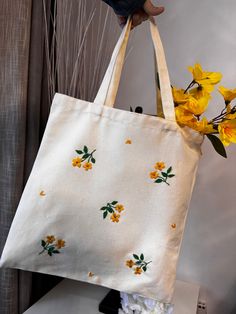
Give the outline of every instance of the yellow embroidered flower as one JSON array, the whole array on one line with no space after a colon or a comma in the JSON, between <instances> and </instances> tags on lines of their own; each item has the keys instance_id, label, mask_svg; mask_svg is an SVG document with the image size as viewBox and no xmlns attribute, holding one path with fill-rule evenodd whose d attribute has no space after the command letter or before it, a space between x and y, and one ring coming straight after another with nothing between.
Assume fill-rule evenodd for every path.
<instances>
[{"instance_id":1,"label":"yellow embroidered flower","mask_svg":"<svg viewBox=\"0 0 236 314\"><path fill-rule=\"evenodd\" d=\"M129 139L127 139L125 143L126 144L132 144L132 141Z\"/></svg>"},{"instance_id":2,"label":"yellow embroidered flower","mask_svg":"<svg viewBox=\"0 0 236 314\"><path fill-rule=\"evenodd\" d=\"M218 89L218 90L220 93L224 98L226 105L230 103L230 102L236 98L236 89L228 89L222 86L221 85Z\"/></svg>"},{"instance_id":3,"label":"yellow embroidered flower","mask_svg":"<svg viewBox=\"0 0 236 314\"><path fill-rule=\"evenodd\" d=\"M160 174L156 171L152 171L151 173L150 171L150 178L153 179L157 179L159 175Z\"/></svg>"},{"instance_id":4,"label":"yellow embroidered flower","mask_svg":"<svg viewBox=\"0 0 236 314\"><path fill-rule=\"evenodd\" d=\"M171 225L172 229L175 229L176 228L176 224L174 223L172 224Z\"/></svg>"},{"instance_id":5,"label":"yellow embroidered flower","mask_svg":"<svg viewBox=\"0 0 236 314\"><path fill-rule=\"evenodd\" d=\"M225 146L229 146L231 142L232 143L236 143L236 120L231 120L227 121L227 120L219 124L218 128L219 134L220 139Z\"/></svg>"},{"instance_id":6,"label":"yellow embroidered flower","mask_svg":"<svg viewBox=\"0 0 236 314\"><path fill-rule=\"evenodd\" d=\"M61 239L58 239L56 245L58 249L62 249L60 248L65 247L65 241Z\"/></svg>"},{"instance_id":7,"label":"yellow embroidered flower","mask_svg":"<svg viewBox=\"0 0 236 314\"><path fill-rule=\"evenodd\" d=\"M54 242L55 240L55 239L54 235L50 235L46 237L46 242L50 243L50 244Z\"/></svg>"},{"instance_id":8,"label":"yellow embroidered flower","mask_svg":"<svg viewBox=\"0 0 236 314\"><path fill-rule=\"evenodd\" d=\"M142 269L140 267L136 267L135 270L135 272L134 272L136 275L140 275L142 273Z\"/></svg>"},{"instance_id":9,"label":"yellow embroidered flower","mask_svg":"<svg viewBox=\"0 0 236 314\"><path fill-rule=\"evenodd\" d=\"M162 170L166 167L164 162L157 162L154 167L156 169L161 171Z\"/></svg>"},{"instance_id":10,"label":"yellow embroidered flower","mask_svg":"<svg viewBox=\"0 0 236 314\"><path fill-rule=\"evenodd\" d=\"M192 73L194 82L198 83L201 87L203 89L207 92L209 93L213 91L214 87L214 85L218 84L222 78L222 74L218 72L209 72L203 71L201 65L197 63L196 63L194 67L188 67L188 70Z\"/></svg>"},{"instance_id":11,"label":"yellow embroidered flower","mask_svg":"<svg viewBox=\"0 0 236 314\"><path fill-rule=\"evenodd\" d=\"M92 169L92 163L88 162L86 162L83 166L83 168L87 171L91 169Z\"/></svg>"},{"instance_id":12,"label":"yellow embroidered flower","mask_svg":"<svg viewBox=\"0 0 236 314\"><path fill-rule=\"evenodd\" d=\"M119 221L120 215L115 213L113 213L110 218L112 221L113 222L114 222L118 223Z\"/></svg>"},{"instance_id":13,"label":"yellow embroidered flower","mask_svg":"<svg viewBox=\"0 0 236 314\"><path fill-rule=\"evenodd\" d=\"M43 190L39 193L40 195L41 196L45 196L46 195L44 191Z\"/></svg>"},{"instance_id":14,"label":"yellow embroidered flower","mask_svg":"<svg viewBox=\"0 0 236 314\"><path fill-rule=\"evenodd\" d=\"M130 268L132 268L135 264L133 260L127 260L126 262L126 266Z\"/></svg>"},{"instance_id":15,"label":"yellow embroidered flower","mask_svg":"<svg viewBox=\"0 0 236 314\"><path fill-rule=\"evenodd\" d=\"M115 208L120 214L124 209L124 206L121 204L117 204Z\"/></svg>"},{"instance_id":16,"label":"yellow embroidered flower","mask_svg":"<svg viewBox=\"0 0 236 314\"><path fill-rule=\"evenodd\" d=\"M80 157L77 157L73 159L72 162L73 167L79 167L80 169L82 160Z\"/></svg>"}]
</instances>

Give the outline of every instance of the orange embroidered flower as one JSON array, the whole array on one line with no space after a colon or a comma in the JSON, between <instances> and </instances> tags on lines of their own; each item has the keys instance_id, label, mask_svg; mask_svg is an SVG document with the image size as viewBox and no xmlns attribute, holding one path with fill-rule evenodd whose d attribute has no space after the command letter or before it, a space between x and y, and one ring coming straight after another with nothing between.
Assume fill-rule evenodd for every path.
<instances>
[{"instance_id":1,"label":"orange embroidered flower","mask_svg":"<svg viewBox=\"0 0 236 314\"><path fill-rule=\"evenodd\" d=\"M120 214L124 209L124 206L121 204L117 204L115 208Z\"/></svg>"},{"instance_id":2,"label":"orange embroidered flower","mask_svg":"<svg viewBox=\"0 0 236 314\"><path fill-rule=\"evenodd\" d=\"M174 229L176 228L176 224L175 223L170 226Z\"/></svg>"},{"instance_id":3,"label":"orange embroidered flower","mask_svg":"<svg viewBox=\"0 0 236 314\"><path fill-rule=\"evenodd\" d=\"M82 160L80 157L77 157L73 159L72 162L73 167L79 167L80 169Z\"/></svg>"},{"instance_id":4,"label":"orange embroidered flower","mask_svg":"<svg viewBox=\"0 0 236 314\"><path fill-rule=\"evenodd\" d=\"M150 171L150 178L153 179L157 179L159 175L160 174L156 171L152 171L151 173Z\"/></svg>"},{"instance_id":5,"label":"orange embroidered flower","mask_svg":"<svg viewBox=\"0 0 236 314\"><path fill-rule=\"evenodd\" d=\"M156 169L161 171L162 170L166 167L164 162L157 162L154 167Z\"/></svg>"},{"instance_id":6,"label":"orange embroidered flower","mask_svg":"<svg viewBox=\"0 0 236 314\"><path fill-rule=\"evenodd\" d=\"M132 268L135 264L133 260L127 260L126 262L126 266L130 268Z\"/></svg>"},{"instance_id":7,"label":"orange embroidered flower","mask_svg":"<svg viewBox=\"0 0 236 314\"><path fill-rule=\"evenodd\" d=\"M58 239L56 245L58 249L62 249L60 248L65 247L65 241L61 239Z\"/></svg>"},{"instance_id":8,"label":"orange embroidered flower","mask_svg":"<svg viewBox=\"0 0 236 314\"><path fill-rule=\"evenodd\" d=\"M94 273L90 272L88 274L89 277L93 277L94 275Z\"/></svg>"},{"instance_id":9,"label":"orange embroidered flower","mask_svg":"<svg viewBox=\"0 0 236 314\"><path fill-rule=\"evenodd\" d=\"M40 193L40 196L45 196L46 195L44 191L42 191L44 190L40 191L39 195Z\"/></svg>"},{"instance_id":10,"label":"orange embroidered flower","mask_svg":"<svg viewBox=\"0 0 236 314\"><path fill-rule=\"evenodd\" d=\"M135 273L137 275L141 275L142 271L143 270L139 267L136 267L135 270L134 274Z\"/></svg>"},{"instance_id":11,"label":"orange embroidered flower","mask_svg":"<svg viewBox=\"0 0 236 314\"><path fill-rule=\"evenodd\" d=\"M55 239L54 235L50 235L46 237L46 241L51 244L52 243L56 240Z\"/></svg>"},{"instance_id":12,"label":"orange embroidered flower","mask_svg":"<svg viewBox=\"0 0 236 314\"><path fill-rule=\"evenodd\" d=\"M92 163L88 162L86 162L83 166L83 168L87 171L91 169L92 169Z\"/></svg>"},{"instance_id":13,"label":"orange embroidered flower","mask_svg":"<svg viewBox=\"0 0 236 314\"><path fill-rule=\"evenodd\" d=\"M127 139L125 143L126 144L132 144L132 141L129 139Z\"/></svg>"},{"instance_id":14,"label":"orange embroidered flower","mask_svg":"<svg viewBox=\"0 0 236 314\"><path fill-rule=\"evenodd\" d=\"M114 222L118 223L119 221L120 215L115 213L113 213L110 218L112 221L113 222Z\"/></svg>"}]
</instances>

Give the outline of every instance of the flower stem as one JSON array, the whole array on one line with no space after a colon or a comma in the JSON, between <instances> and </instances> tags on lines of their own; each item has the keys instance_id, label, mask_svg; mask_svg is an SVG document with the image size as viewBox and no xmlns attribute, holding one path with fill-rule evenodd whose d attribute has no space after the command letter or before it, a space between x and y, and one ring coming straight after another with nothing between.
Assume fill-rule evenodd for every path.
<instances>
[{"instance_id":1,"label":"flower stem","mask_svg":"<svg viewBox=\"0 0 236 314\"><path fill-rule=\"evenodd\" d=\"M195 81L194 79L188 86L184 92L185 95L189 89L193 86L194 86L196 82Z\"/></svg>"}]
</instances>

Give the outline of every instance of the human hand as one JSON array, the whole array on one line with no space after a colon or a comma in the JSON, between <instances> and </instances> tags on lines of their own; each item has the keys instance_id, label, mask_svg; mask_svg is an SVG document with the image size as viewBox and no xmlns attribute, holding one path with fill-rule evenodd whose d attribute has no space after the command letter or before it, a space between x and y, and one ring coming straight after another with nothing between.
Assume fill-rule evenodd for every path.
<instances>
[{"instance_id":1,"label":"human hand","mask_svg":"<svg viewBox=\"0 0 236 314\"><path fill-rule=\"evenodd\" d=\"M139 9L134 12L132 16L132 24L131 29L132 29L148 19L150 15L151 16L155 16L159 15L164 12L164 7L158 7L154 6L151 0L146 0L144 4L142 9ZM117 15L119 24L122 28L126 24L127 18L128 17Z\"/></svg>"}]
</instances>

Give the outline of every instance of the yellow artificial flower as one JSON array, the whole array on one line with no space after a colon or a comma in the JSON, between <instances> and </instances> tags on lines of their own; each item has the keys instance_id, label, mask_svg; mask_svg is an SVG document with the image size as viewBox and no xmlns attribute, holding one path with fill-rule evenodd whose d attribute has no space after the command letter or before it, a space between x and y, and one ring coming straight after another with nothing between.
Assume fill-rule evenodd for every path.
<instances>
[{"instance_id":1,"label":"yellow artificial flower","mask_svg":"<svg viewBox=\"0 0 236 314\"><path fill-rule=\"evenodd\" d=\"M47 240L45 241L51 244L52 243L56 240L55 239L54 235L50 235L46 237Z\"/></svg>"},{"instance_id":2,"label":"yellow artificial flower","mask_svg":"<svg viewBox=\"0 0 236 314\"><path fill-rule=\"evenodd\" d=\"M124 206L121 204L117 204L115 208L120 214L124 209Z\"/></svg>"},{"instance_id":3,"label":"yellow artificial flower","mask_svg":"<svg viewBox=\"0 0 236 314\"><path fill-rule=\"evenodd\" d=\"M91 169L92 169L92 163L88 162L86 162L83 166L83 168L87 171Z\"/></svg>"},{"instance_id":4,"label":"yellow artificial flower","mask_svg":"<svg viewBox=\"0 0 236 314\"><path fill-rule=\"evenodd\" d=\"M156 169L161 171L162 170L166 167L164 162L157 162L154 167Z\"/></svg>"},{"instance_id":5,"label":"yellow artificial flower","mask_svg":"<svg viewBox=\"0 0 236 314\"><path fill-rule=\"evenodd\" d=\"M193 113L186 109L185 106L181 106L183 105L176 107L175 110L176 118L177 122L181 125L186 125L194 119L194 117Z\"/></svg>"},{"instance_id":6,"label":"yellow artificial flower","mask_svg":"<svg viewBox=\"0 0 236 314\"><path fill-rule=\"evenodd\" d=\"M225 146L229 146L231 142L232 143L236 143L236 120L226 120L219 124L218 128L219 134L220 139Z\"/></svg>"},{"instance_id":7,"label":"yellow artificial flower","mask_svg":"<svg viewBox=\"0 0 236 314\"><path fill-rule=\"evenodd\" d=\"M203 71L201 65L197 63L196 63L194 67L188 67L188 70L192 73L194 82L198 83L201 87L203 89L207 92L209 93L213 91L214 87L214 85L218 84L222 78L222 74L218 72L209 72Z\"/></svg>"},{"instance_id":8,"label":"yellow artificial flower","mask_svg":"<svg viewBox=\"0 0 236 314\"><path fill-rule=\"evenodd\" d=\"M127 260L126 262L126 266L130 268L132 268L135 264L133 260Z\"/></svg>"},{"instance_id":9,"label":"yellow artificial flower","mask_svg":"<svg viewBox=\"0 0 236 314\"><path fill-rule=\"evenodd\" d=\"M211 95L207 92L198 88L196 88L189 91L192 97L196 100L196 102L192 101L189 101L189 102L185 104L185 108L193 113L194 115L199 116L203 114L206 110L208 106L208 104L211 98Z\"/></svg>"},{"instance_id":10,"label":"yellow artificial flower","mask_svg":"<svg viewBox=\"0 0 236 314\"><path fill-rule=\"evenodd\" d=\"M199 121L196 119L191 122L188 126L196 131L197 131L203 134L209 134L214 133L217 131L213 128L213 124L208 122L208 120L204 117L203 119Z\"/></svg>"},{"instance_id":11,"label":"yellow artificial flower","mask_svg":"<svg viewBox=\"0 0 236 314\"><path fill-rule=\"evenodd\" d=\"M224 98L226 105L230 103L230 102L236 98L236 89L228 89L222 86L221 85L218 89L218 90L220 93Z\"/></svg>"},{"instance_id":12,"label":"yellow artificial flower","mask_svg":"<svg viewBox=\"0 0 236 314\"><path fill-rule=\"evenodd\" d=\"M141 267L137 267L136 266L135 271L134 273L137 275L139 275L143 272L142 271Z\"/></svg>"},{"instance_id":13,"label":"yellow artificial flower","mask_svg":"<svg viewBox=\"0 0 236 314\"><path fill-rule=\"evenodd\" d=\"M150 178L153 179L157 179L159 175L160 174L156 171L152 171L151 173L150 171Z\"/></svg>"},{"instance_id":14,"label":"yellow artificial flower","mask_svg":"<svg viewBox=\"0 0 236 314\"><path fill-rule=\"evenodd\" d=\"M80 157L77 157L73 159L72 162L73 167L79 167L80 169L82 160Z\"/></svg>"},{"instance_id":15,"label":"yellow artificial flower","mask_svg":"<svg viewBox=\"0 0 236 314\"><path fill-rule=\"evenodd\" d=\"M110 218L112 221L113 222L114 222L118 223L119 221L120 215L115 213L113 213Z\"/></svg>"},{"instance_id":16,"label":"yellow artificial flower","mask_svg":"<svg viewBox=\"0 0 236 314\"><path fill-rule=\"evenodd\" d=\"M56 245L58 249L62 249L60 248L65 247L65 241L61 239L58 239Z\"/></svg>"},{"instance_id":17,"label":"yellow artificial flower","mask_svg":"<svg viewBox=\"0 0 236 314\"><path fill-rule=\"evenodd\" d=\"M236 111L233 113L231 113L232 108L230 104L227 105L226 119L227 119L231 120L236 119Z\"/></svg>"},{"instance_id":18,"label":"yellow artificial flower","mask_svg":"<svg viewBox=\"0 0 236 314\"><path fill-rule=\"evenodd\" d=\"M188 101L189 95L190 94L185 94L183 89L178 89L174 87L172 87L172 93L175 105L180 105L184 104Z\"/></svg>"}]
</instances>

